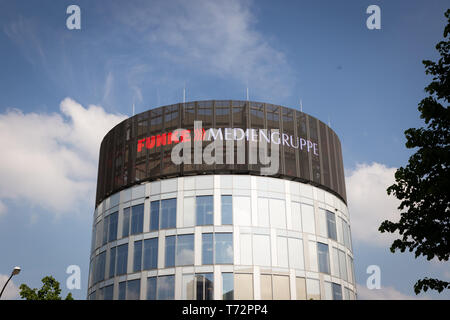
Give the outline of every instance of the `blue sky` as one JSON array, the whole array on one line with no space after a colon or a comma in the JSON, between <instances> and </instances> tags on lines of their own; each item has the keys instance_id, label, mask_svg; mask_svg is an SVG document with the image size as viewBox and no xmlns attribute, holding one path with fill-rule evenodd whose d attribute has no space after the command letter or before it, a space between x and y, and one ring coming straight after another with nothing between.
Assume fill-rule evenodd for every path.
<instances>
[{"instance_id":1,"label":"blue sky","mask_svg":"<svg viewBox=\"0 0 450 320\"><path fill-rule=\"evenodd\" d=\"M389 253L389 238L376 233L379 222L389 217L396 217L396 201L386 195L384 190L392 182L394 169L405 164L412 151L404 147L404 130L422 125L416 106L425 95L423 88L430 82L420 61L437 58L436 44L442 37L448 1L240 1L88 1L25 1L0 0L0 146L3 150L0 168L0 275L8 275L14 265L20 265L24 271L14 279L11 291L22 282L38 288L42 276L53 274L61 283L65 294L66 267L75 263L82 268L82 289L71 291L75 298L84 300L86 292L92 217L99 142L104 134L116 123L131 113L133 102L138 113L156 106L179 102L185 85L188 100L223 99L244 99L247 85L251 100L264 101L297 108L302 98L304 111L330 124L342 141L355 253L355 269L361 297L407 298L414 295L412 286L419 277L428 276L450 279L449 264L413 258L413 254ZM380 265L382 290L365 290L367 265ZM366 7L375 3L381 7L381 30L369 30L366 26ZM81 30L68 30L66 8L73 3L81 7ZM427 293L421 298L448 299L450 294Z\"/></svg>"}]
</instances>

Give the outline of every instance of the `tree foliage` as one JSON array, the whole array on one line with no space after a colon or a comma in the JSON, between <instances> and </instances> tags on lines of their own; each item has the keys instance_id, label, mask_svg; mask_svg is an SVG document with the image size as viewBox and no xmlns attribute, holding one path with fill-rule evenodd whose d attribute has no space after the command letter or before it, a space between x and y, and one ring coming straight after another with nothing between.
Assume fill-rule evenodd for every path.
<instances>
[{"instance_id":1,"label":"tree foliage","mask_svg":"<svg viewBox=\"0 0 450 320\"><path fill-rule=\"evenodd\" d=\"M396 196L401 202L398 208L401 212L399 222L384 221L379 228L379 232L399 233L401 237L393 242L390 248L391 252L408 250L415 253L415 257L423 256L430 260L436 257L441 261L448 261L450 253L450 113L449 107L450 97L450 42L449 38L450 30L450 8L444 13L448 21L444 31L444 39L435 46L440 55L438 62L423 60L426 73L433 76L432 81L424 90L429 94L419 104L420 117L424 120L426 126L421 128L411 128L405 131L407 148L417 148L416 152L410 157L407 165L398 169L395 174L395 183L387 189L387 194ZM439 279L425 278L414 284L415 294L432 289L440 292L446 289L450 289L450 283Z\"/></svg>"},{"instance_id":2,"label":"tree foliage","mask_svg":"<svg viewBox=\"0 0 450 320\"><path fill-rule=\"evenodd\" d=\"M28 300L62 300L60 295L61 291L59 282L55 280L52 276L47 276L42 279L43 286L39 289L36 288L34 289L29 288L26 284L20 284L20 294L21 298ZM70 292L66 297L65 300L74 300Z\"/></svg>"}]
</instances>

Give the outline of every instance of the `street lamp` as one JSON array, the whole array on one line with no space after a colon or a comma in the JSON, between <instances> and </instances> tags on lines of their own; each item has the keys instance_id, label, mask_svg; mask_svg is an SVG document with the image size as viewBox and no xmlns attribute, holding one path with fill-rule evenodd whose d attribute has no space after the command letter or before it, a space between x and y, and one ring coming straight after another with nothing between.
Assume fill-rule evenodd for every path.
<instances>
[{"instance_id":1,"label":"street lamp","mask_svg":"<svg viewBox=\"0 0 450 320\"><path fill-rule=\"evenodd\" d=\"M1 292L0 293L0 299L2 295L2 294L11 278L15 275L19 274L21 270L22 269L18 266L15 266L10 276L4 285Z\"/></svg>"}]
</instances>

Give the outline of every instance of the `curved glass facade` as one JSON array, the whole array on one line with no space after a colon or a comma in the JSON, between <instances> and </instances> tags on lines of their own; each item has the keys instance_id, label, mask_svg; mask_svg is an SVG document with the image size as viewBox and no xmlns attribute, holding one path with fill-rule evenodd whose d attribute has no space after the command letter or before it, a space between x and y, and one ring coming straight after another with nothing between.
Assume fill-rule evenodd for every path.
<instances>
[{"instance_id":1,"label":"curved glass facade","mask_svg":"<svg viewBox=\"0 0 450 320\"><path fill-rule=\"evenodd\" d=\"M309 184L277 178L249 175L212 174L170 178L151 182L146 181L115 193L98 203L94 215L88 291L88 299L172 299L217 300L228 299L355 299L355 284L351 238L348 209L342 198L335 194Z\"/></svg>"}]
</instances>

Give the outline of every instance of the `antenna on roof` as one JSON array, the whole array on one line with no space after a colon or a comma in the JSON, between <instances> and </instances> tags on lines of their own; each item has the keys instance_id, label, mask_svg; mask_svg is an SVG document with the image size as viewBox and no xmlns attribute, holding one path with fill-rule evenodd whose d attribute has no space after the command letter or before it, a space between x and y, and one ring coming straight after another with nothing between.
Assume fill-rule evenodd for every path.
<instances>
[{"instance_id":1,"label":"antenna on roof","mask_svg":"<svg viewBox=\"0 0 450 320\"><path fill-rule=\"evenodd\" d=\"M187 102L186 101L186 83L184 83L183 94L183 103Z\"/></svg>"},{"instance_id":2,"label":"antenna on roof","mask_svg":"<svg viewBox=\"0 0 450 320\"><path fill-rule=\"evenodd\" d=\"M331 127L330 117L328 114L328 126Z\"/></svg>"},{"instance_id":3,"label":"antenna on roof","mask_svg":"<svg viewBox=\"0 0 450 320\"><path fill-rule=\"evenodd\" d=\"M135 113L135 105L133 102L132 109L132 114L134 117Z\"/></svg>"},{"instance_id":4,"label":"antenna on roof","mask_svg":"<svg viewBox=\"0 0 450 320\"><path fill-rule=\"evenodd\" d=\"M302 107L302 101L300 98L300 111L303 112Z\"/></svg>"}]
</instances>

